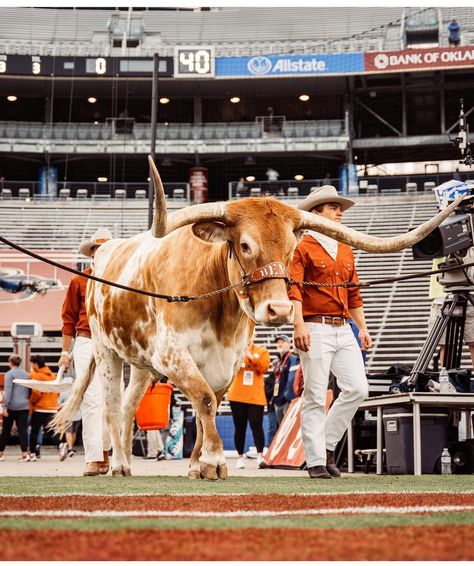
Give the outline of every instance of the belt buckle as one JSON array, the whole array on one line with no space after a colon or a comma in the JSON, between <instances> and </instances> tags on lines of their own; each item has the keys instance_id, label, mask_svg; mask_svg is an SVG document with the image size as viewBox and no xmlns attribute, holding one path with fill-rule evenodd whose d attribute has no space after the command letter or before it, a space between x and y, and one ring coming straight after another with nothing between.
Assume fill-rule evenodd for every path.
<instances>
[{"instance_id":1,"label":"belt buckle","mask_svg":"<svg viewBox=\"0 0 474 566\"><path fill-rule=\"evenodd\" d=\"M332 320L332 325L335 326L342 326L343 324L343 318L341 317L333 317ZM338 321L336 324L336 320Z\"/></svg>"}]
</instances>

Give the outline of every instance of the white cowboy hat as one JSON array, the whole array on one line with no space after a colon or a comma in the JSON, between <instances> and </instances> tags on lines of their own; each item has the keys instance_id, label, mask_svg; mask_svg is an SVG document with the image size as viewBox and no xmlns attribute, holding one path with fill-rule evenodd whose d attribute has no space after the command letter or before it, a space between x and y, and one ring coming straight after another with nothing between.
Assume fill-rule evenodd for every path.
<instances>
[{"instance_id":1,"label":"white cowboy hat","mask_svg":"<svg viewBox=\"0 0 474 566\"><path fill-rule=\"evenodd\" d=\"M99 246L108 240L112 239L112 234L108 229L104 228L99 228L91 237L91 238L80 243L79 248L80 253L88 257L93 257L91 252L92 248Z\"/></svg>"},{"instance_id":2,"label":"white cowboy hat","mask_svg":"<svg viewBox=\"0 0 474 566\"><path fill-rule=\"evenodd\" d=\"M319 205L332 202L339 203L341 206L342 211L344 211L351 207L356 203L353 200L339 196L339 195L335 187L331 185L323 185L323 186L313 189L311 193L299 204L297 208L306 211L310 211Z\"/></svg>"}]
</instances>

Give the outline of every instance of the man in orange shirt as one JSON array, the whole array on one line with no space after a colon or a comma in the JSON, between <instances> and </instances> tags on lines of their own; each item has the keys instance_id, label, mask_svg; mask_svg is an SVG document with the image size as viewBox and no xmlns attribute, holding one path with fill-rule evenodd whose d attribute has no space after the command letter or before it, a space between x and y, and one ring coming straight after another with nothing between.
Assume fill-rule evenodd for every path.
<instances>
[{"instance_id":1,"label":"man in orange shirt","mask_svg":"<svg viewBox=\"0 0 474 566\"><path fill-rule=\"evenodd\" d=\"M74 340L73 356L76 375L87 371L93 352L91 333L87 317L85 304L86 288L88 279L75 274L71 280L68 289L62 308L62 350L58 365L68 368L70 364L69 351ZM85 393L81 407L83 431L83 441L86 465L83 475L88 476L96 476L107 473L109 469L108 451L110 450L110 438L104 421L103 396L102 381L96 373ZM112 235L108 229L101 228L96 231L90 239L82 242L79 247L79 251L87 257L94 257L96 251L100 245L111 239ZM87 268L84 273L90 274L92 270Z\"/></svg>"},{"instance_id":2,"label":"man in orange shirt","mask_svg":"<svg viewBox=\"0 0 474 566\"><path fill-rule=\"evenodd\" d=\"M234 440L238 455L238 460L236 465L238 469L245 468L244 452L247 423L249 421L257 451L257 466L263 462L264 437L263 424L264 409L266 405L266 400L264 382L264 375L270 364L270 356L268 350L263 346L254 345L252 337L247 349L243 362L228 391L228 398L231 408L235 429Z\"/></svg>"},{"instance_id":3,"label":"man in orange shirt","mask_svg":"<svg viewBox=\"0 0 474 566\"><path fill-rule=\"evenodd\" d=\"M362 298L358 287L347 289L340 287L318 287L293 285L289 294L294 306L294 344L299 351L305 383L301 416L301 427L308 471L311 478L326 478L341 476L334 459L334 449L342 437L358 407L368 394L368 387L361 350L348 322L351 317L358 327L362 350L372 347L372 341L366 325ZM295 252L290 274L292 280L334 284L358 280L351 247L316 232L308 231L299 244ZM355 204L352 200L339 196L334 186L324 185L310 194L298 207L336 222L341 222L343 212ZM335 375L341 394L325 416L326 393L330 370Z\"/></svg>"}]
</instances>

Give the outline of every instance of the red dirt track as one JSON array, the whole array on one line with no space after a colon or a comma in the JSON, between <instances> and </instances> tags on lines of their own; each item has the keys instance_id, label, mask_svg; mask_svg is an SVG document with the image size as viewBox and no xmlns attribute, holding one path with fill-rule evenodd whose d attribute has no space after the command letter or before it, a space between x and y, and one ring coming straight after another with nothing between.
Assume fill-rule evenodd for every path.
<instances>
[{"instance_id":1,"label":"red dirt track","mask_svg":"<svg viewBox=\"0 0 474 566\"><path fill-rule=\"evenodd\" d=\"M120 530L10 529L0 529L1 561L59 560L63 561L152 560L185 561L278 560L292 561L355 560L427 560L446 561L474 559L474 548L471 544L473 525L460 525L354 528L246 528L245 518L234 520L232 529L180 529L180 517L175 517L172 524L176 528L165 530L135 527ZM140 517L141 511L188 511L221 513L227 511L294 511L312 509L332 510L370 506L393 507L474 505L474 494L434 493L404 493L394 494L374 493L343 495L285 495L199 496L142 496L106 497L84 496L49 497L0 497L0 525L2 509L9 512L35 511L45 513L37 518L39 528L44 525L50 511L117 511L128 512L130 517ZM268 541L278 541L277 548Z\"/></svg>"},{"instance_id":2,"label":"red dirt track","mask_svg":"<svg viewBox=\"0 0 474 566\"><path fill-rule=\"evenodd\" d=\"M117 532L103 531L0 531L3 542L8 540L9 545L2 545L2 560L76 560L202 560L290 560L294 561L329 560L347 561L352 560L434 560L438 561L455 560L473 560L474 554L470 542L472 538L472 525L459 526L400 527L369 529L271 529L211 530L126 530ZM276 548L270 541L279 541Z\"/></svg>"},{"instance_id":3,"label":"red dirt track","mask_svg":"<svg viewBox=\"0 0 474 566\"><path fill-rule=\"evenodd\" d=\"M0 497L0 507L11 511L18 510L38 511L61 510L76 510L93 511L97 510L118 511L141 511L145 510L174 511L206 511L210 512L255 510L282 511L288 510L374 506L389 506L393 507L414 506L474 505L474 494L437 493L397 494L377 493L373 494L329 495L325 496L315 495L294 495L286 496L274 494L235 496L222 496L216 495L211 497L189 496L136 496L114 497L72 496L45 498L29 497Z\"/></svg>"}]
</instances>

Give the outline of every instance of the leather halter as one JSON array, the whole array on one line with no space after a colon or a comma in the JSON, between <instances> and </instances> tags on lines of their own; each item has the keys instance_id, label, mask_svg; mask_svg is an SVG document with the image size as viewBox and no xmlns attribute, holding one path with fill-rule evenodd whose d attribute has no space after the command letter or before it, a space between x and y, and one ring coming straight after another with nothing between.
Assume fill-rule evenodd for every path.
<instances>
[{"instance_id":1,"label":"leather halter","mask_svg":"<svg viewBox=\"0 0 474 566\"><path fill-rule=\"evenodd\" d=\"M268 279L285 279L288 283L290 279L290 274L288 269L282 262L274 261L257 268L250 273L246 273L235 251L233 242L228 241L229 251L229 257L234 256L241 271L242 275L242 282L243 288L240 294L243 298L248 298L248 287L252 285Z\"/></svg>"}]
</instances>

